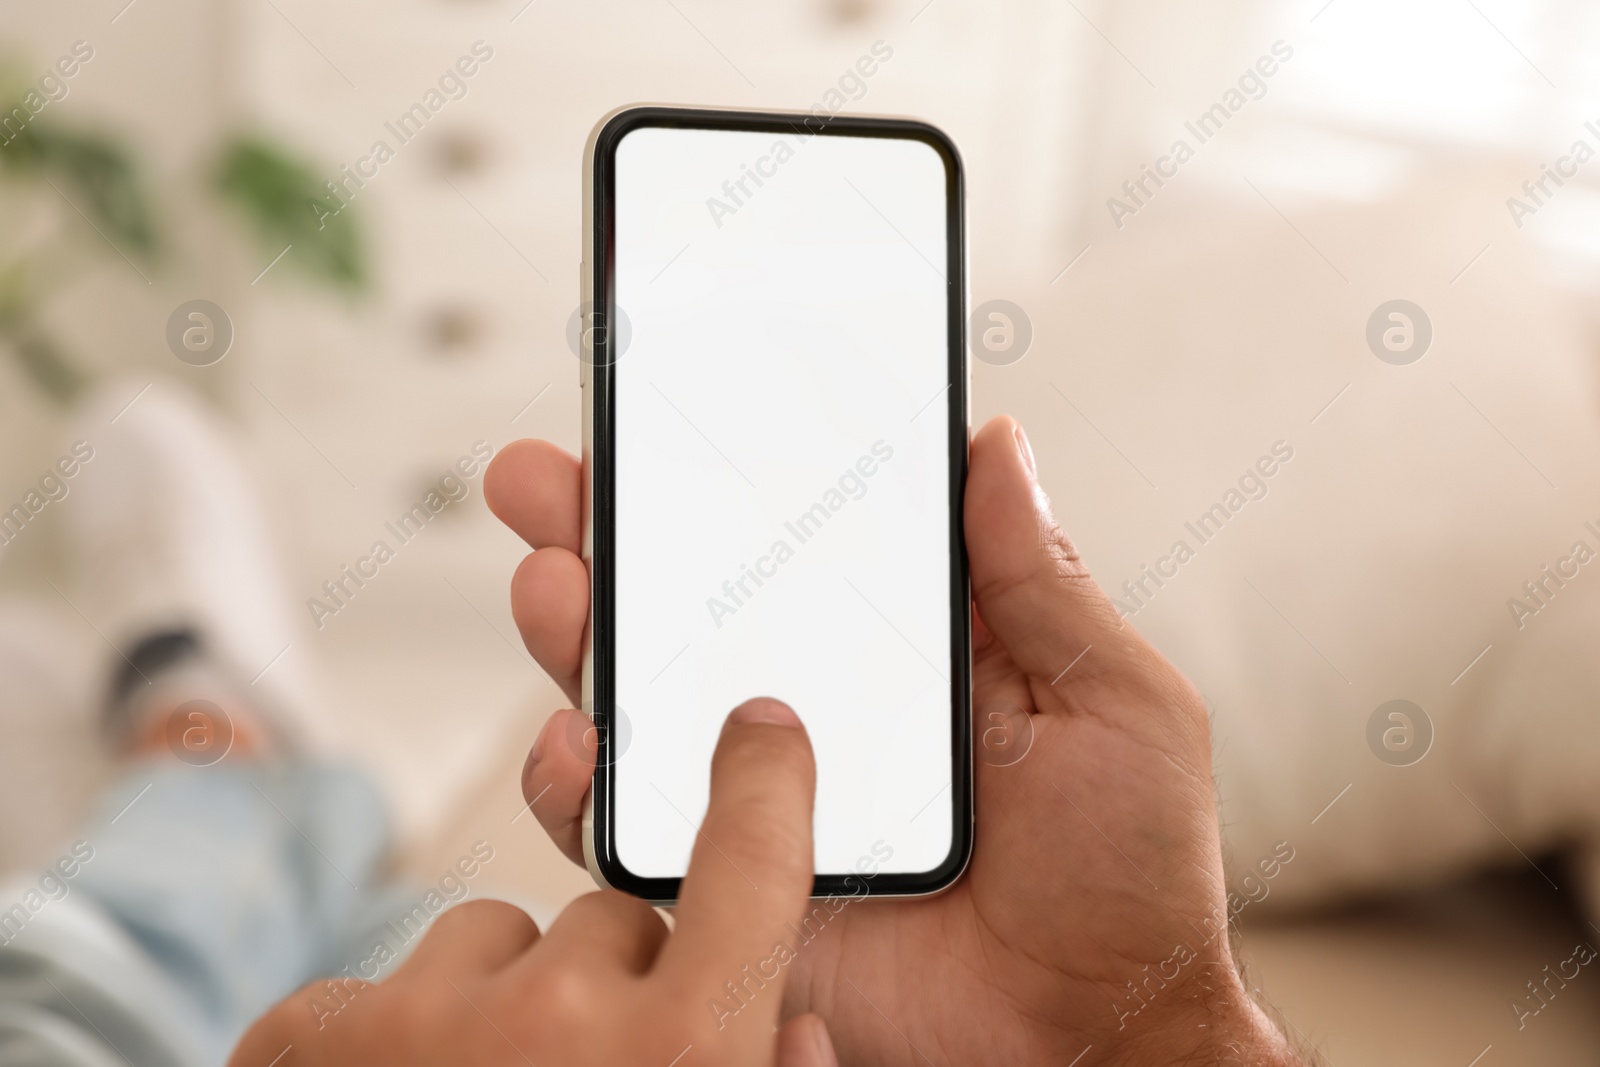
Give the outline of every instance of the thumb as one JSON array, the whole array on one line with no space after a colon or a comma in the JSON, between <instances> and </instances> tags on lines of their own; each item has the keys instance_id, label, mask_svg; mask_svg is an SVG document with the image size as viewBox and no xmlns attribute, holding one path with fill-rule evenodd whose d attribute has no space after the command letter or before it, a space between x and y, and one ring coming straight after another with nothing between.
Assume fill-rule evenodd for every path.
<instances>
[{"instance_id":1,"label":"thumb","mask_svg":"<svg viewBox=\"0 0 1600 1067\"><path fill-rule=\"evenodd\" d=\"M828 1030L822 1019L817 1014L805 1014L792 1019L781 1028L778 1034L776 1063L777 1067L838 1067L838 1062Z\"/></svg>"},{"instance_id":2,"label":"thumb","mask_svg":"<svg viewBox=\"0 0 1600 1067\"><path fill-rule=\"evenodd\" d=\"M965 528L973 594L982 621L1026 673L1047 683L1058 681L1069 668L1073 680L1082 680L1121 670L1149 654L1148 647L1132 627L1126 626L1107 596L1094 581L1070 540L1057 524L1048 501L1037 482L1032 451L1019 424L1002 415L989 421L973 439L964 507Z\"/></svg>"}]
</instances>

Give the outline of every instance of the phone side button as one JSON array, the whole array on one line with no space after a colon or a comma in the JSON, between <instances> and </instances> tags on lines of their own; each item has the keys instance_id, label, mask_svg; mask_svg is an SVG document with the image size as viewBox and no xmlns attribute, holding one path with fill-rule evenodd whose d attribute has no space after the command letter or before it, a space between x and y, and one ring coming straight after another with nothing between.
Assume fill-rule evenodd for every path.
<instances>
[{"instance_id":1,"label":"phone side button","mask_svg":"<svg viewBox=\"0 0 1600 1067\"><path fill-rule=\"evenodd\" d=\"M592 351L592 335L591 331L592 321L580 321L576 349L578 365L578 378L580 389L586 388L588 376L588 353ZM578 285L577 290L580 303L579 310L580 318L585 315L587 270L585 260L580 260L578 271Z\"/></svg>"}]
</instances>

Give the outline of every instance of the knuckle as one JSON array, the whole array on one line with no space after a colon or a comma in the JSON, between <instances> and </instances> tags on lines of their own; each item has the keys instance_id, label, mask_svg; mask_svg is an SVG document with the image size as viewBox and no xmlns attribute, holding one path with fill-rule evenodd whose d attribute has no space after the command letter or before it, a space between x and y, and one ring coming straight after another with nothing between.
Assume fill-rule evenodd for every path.
<instances>
[{"instance_id":1,"label":"knuckle","mask_svg":"<svg viewBox=\"0 0 1600 1067\"><path fill-rule=\"evenodd\" d=\"M1047 513L1041 522L1040 535L1042 551L1061 576L1088 576L1088 570L1071 540L1052 513Z\"/></svg>"},{"instance_id":2,"label":"knuckle","mask_svg":"<svg viewBox=\"0 0 1600 1067\"><path fill-rule=\"evenodd\" d=\"M468 901L461 904L448 908L435 919L427 930L418 947L436 948L441 942L447 943L461 936L464 932L474 929L480 922L482 914L478 909L478 905L489 902Z\"/></svg>"},{"instance_id":3,"label":"knuckle","mask_svg":"<svg viewBox=\"0 0 1600 1067\"><path fill-rule=\"evenodd\" d=\"M596 890L582 895L572 900L560 914L552 928L554 934L560 927L575 926L582 928L610 921L617 911L617 906L608 899L613 892L618 896L627 896L615 890Z\"/></svg>"},{"instance_id":4,"label":"knuckle","mask_svg":"<svg viewBox=\"0 0 1600 1067\"><path fill-rule=\"evenodd\" d=\"M542 1017L560 1019L578 1032L600 1023L606 998L603 986L588 970L567 964L538 968L529 979L527 991L531 1003L537 1004Z\"/></svg>"},{"instance_id":5,"label":"knuckle","mask_svg":"<svg viewBox=\"0 0 1600 1067\"><path fill-rule=\"evenodd\" d=\"M607 889L586 894L573 900L557 919L552 930L551 945L564 946L548 959L552 967L584 962L590 949L598 942L624 952L635 950L642 953L651 942L658 940L665 933L665 925L652 906L640 899L614 889Z\"/></svg>"},{"instance_id":6,"label":"knuckle","mask_svg":"<svg viewBox=\"0 0 1600 1067\"><path fill-rule=\"evenodd\" d=\"M428 936L448 939L461 936L462 932L470 930L504 930L508 933L530 929L536 932L538 927L523 910L504 901L485 899L464 901L445 910L434 922Z\"/></svg>"},{"instance_id":7,"label":"knuckle","mask_svg":"<svg viewBox=\"0 0 1600 1067\"><path fill-rule=\"evenodd\" d=\"M654 908L643 900L619 890L609 888L592 895L599 898L598 905L608 916L624 922L630 926L640 925L657 918Z\"/></svg>"}]
</instances>

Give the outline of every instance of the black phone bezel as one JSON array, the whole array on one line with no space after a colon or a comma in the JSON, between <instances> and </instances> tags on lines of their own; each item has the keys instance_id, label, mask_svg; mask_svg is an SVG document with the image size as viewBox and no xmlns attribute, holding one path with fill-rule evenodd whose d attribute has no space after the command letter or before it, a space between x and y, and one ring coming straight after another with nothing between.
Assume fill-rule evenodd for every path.
<instances>
[{"instance_id":1,"label":"black phone bezel","mask_svg":"<svg viewBox=\"0 0 1600 1067\"><path fill-rule=\"evenodd\" d=\"M948 363L947 418L949 446L951 636L950 667L952 717L951 850L942 862L927 872L825 874L814 877L812 896L915 895L934 893L951 885L966 867L973 845L973 778L970 669L971 627L970 589L962 517L968 461L964 216L964 175L958 150L946 134L930 124L913 119L793 114L652 106L627 109L613 116L595 135L592 168L591 306L612 321L615 151L626 134L644 127L727 130L801 136L859 136L918 140L934 148L946 169ZM614 510L615 438L613 331L595 331L597 350L587 368L592 395L591 526L592 711L599 745L592 787L592 858L606 884L653 902L676 901L682 879L642 877L627 869L617 855L612 803L615 771L613 715L615 696Z\"/></svg>"}]
</instances>

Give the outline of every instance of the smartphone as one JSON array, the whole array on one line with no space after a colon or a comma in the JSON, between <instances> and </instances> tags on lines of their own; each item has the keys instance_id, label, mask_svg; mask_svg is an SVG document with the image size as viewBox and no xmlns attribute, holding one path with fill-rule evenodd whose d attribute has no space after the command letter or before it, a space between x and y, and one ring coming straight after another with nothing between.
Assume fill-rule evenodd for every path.
<instances>
[{"instance_id":1,"label":"smartphone","mask_svg":"<svg viewBox=\"0 0 1600 1067\"><path fill-rule=\"evenodd\" d=\"M584 417L584 551L593 590L582 690L599 748L584 829L587 863L596 881L656 902L675 901L708 801L710 759L727 712L752 696L779 697L804 720L817 759L814 895L929 894L952 884L972 851L971 613L961 514L969 445L962 170L955 144L932 125L901 119L634 106L602 119L586 148L583 292L578 329Z\"/></svg>"}]
</instances>

